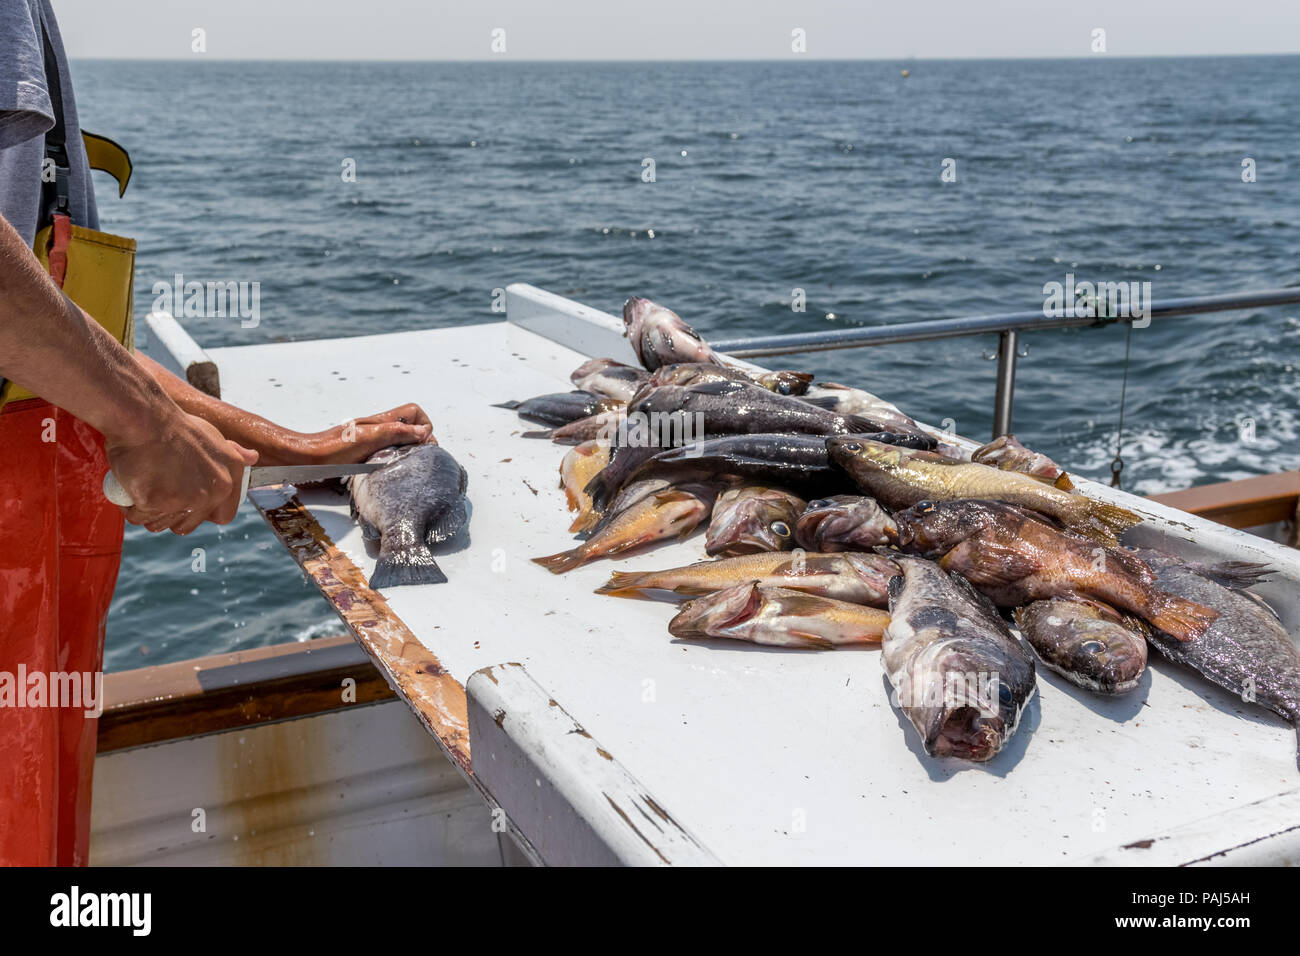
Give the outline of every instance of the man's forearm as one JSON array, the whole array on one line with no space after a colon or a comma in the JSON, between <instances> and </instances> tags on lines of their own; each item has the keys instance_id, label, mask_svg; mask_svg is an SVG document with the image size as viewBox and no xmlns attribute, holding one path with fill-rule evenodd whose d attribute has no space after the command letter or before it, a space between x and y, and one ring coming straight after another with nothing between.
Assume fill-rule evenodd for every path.
<instances>
[{"instance_id":1,"label":"man's forearm","mask_svg":"<svg viewBox=\"0 0 1300 956\"><path fill-rule=\"evenodd\" d=\"M306 436L284 428L254 414L224 402L194 388L147 356L137 353L134 357L140 366L183 411L201 418L213 425L228 439L259 453L259 462L263 465L303 464L312 454Z\"/></svg>"},{"instance_id":2,"label":"man's forearm","mask_svg":"<svg viewBox=\"0 0 1300 956\"><path fill-rule=\"evenodd\" d=\"M131 444L147 441L163 420L180 412L159 386L106 331L62 294L12 227L0 217L0 374L78 417L118 443Z\"/></svg>"}]
</instances>

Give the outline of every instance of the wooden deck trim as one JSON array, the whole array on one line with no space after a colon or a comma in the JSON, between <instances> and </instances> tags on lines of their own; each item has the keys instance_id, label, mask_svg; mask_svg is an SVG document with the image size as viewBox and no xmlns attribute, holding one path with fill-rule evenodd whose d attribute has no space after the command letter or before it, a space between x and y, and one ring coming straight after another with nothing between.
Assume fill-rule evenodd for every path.
<instances>
[{"instance_id":1,"label":"wooden deck trim","mask_svg":"<svg viewBox=\"0 0 1300 956\"><path fill-rule=\"evenodd\" d=\"M1153 501L1238 529L1260 526L1295 519L1300 498L1300 470L1202 486L1150 497Z\"/></svg>"},{"instance_id":2,"label":"wooden deck trim","mask_svg":"<svg viewBox=\"0 0 1300 956\"><path fill-rule=\"evenodd\" d=\"M361 649L349 635L306 642L297 642L107 674L104 683L105 708L98 725L98 753L108 752L287 719L304 717L397 697ZM344 681L354 681L345 700Z\"/></svg>"},{"instance_id":3,"label":"wooden deck trim","mask_svg":"<svg viewBox=\"0 0 1300 956\"><path fill-rule=\"evenodd\" d=\"M347 628L399 695L404 699L470 783L477 787L472 771L466 694L464 686L444 669L434 654L414 635L379 593L369 588L364 574L332 541L312 515L295 497L283 504L269 505L257 495L249 496L294 559L337 612Z\"/></svg>"}]
</instances>

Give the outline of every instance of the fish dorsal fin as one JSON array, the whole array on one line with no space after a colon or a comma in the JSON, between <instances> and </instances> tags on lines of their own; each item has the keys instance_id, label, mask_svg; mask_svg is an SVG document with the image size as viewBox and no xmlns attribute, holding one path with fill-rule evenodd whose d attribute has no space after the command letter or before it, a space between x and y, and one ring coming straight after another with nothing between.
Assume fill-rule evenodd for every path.
<instances>
[{"instance_id":1,"label":"fish dorsal fin","mask_svg":"<svg viewBox=\"0 0 1300 956\"><path fill-rule=\"evenodd\" d=\"M748 382L724 379L706 382L701 384L687 386L688 390L696 394L711 395L725 395L742 390L757 387Z\"/></svg>"}]
</instances>

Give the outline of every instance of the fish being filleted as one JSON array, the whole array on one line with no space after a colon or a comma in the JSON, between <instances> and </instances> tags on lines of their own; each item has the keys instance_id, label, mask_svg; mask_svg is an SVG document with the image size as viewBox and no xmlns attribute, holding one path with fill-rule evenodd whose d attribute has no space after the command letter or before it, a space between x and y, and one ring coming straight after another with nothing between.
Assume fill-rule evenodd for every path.
<instances>
[{"instance_id":1,"label":"fish being filleted","mask_svg":"<svg viewBox=\"0 0 1300 956\"><path fill-rule=\"evenodd\" d=\"M571 380L576 388L626 403L631 400L641 386L649 380L649 373L644 370L627 365L608 358L593 358L582 365L571 374Z\"/></svg>"},{"instance_id":2,"label":"fish being filleted","mask_svg":"<svg viewBox=\"0 0 1300 956\"><path fill-rule=\"evenodd\" d=\"M937 559L944 569L959 573L1000 606L1016 608L1035 600L1054 598L1095 600L1138 616L1182 640L1193 640L1218 617L1213 609L1160 589L1150 568L1130 553L1057 528L1033 511L996 501L961 500L941 502L923 502L894 514L899 530L899 549Z\"/></svg>"},{"instance_id":3,"label":"fish being filleted","mask_svg":"<svg viewBox=\"0 0 1300 956\"><path fill-rule=\"evenodd\" d=\"M838 646L879 642L889 619L887 611L828 598L801 591L747 582L686 602L668 625L669 633L678 638L729 638L762 645L826 650Z\"/></svg>"},{"instance_id":4,"label":"fish being filleted","mask_svg":"<svg viewBox=\"0 0 1300 956\"><path fill-rule=\"evenodd\" d=\"M821 435L848 435L887 430L871 420L854 416L844 416L809 404L797 398L777 394L752 383L740 381L710 381L688 386L669 385L642 391L628 407L629 414L668 416L678 413L693 417L703 424L703 433L692 436L697 438L714 437L727 434L790 433Z\"/></svg>"},{"instance_id":5,"label":"fish being filleted","mask_svg":"<svg viewBox=\"0 0 1300 956\"><path fill-rule=\"evenodd\" d=\"M532 560L556 574L563 573L594 559L615 556L660 540L686 537L708 516L717 489L709 486L675 486L649 496L621 513L607 526L573 549Z\"/></svg>"},{"instance_id":6,"label":"fish being filleted","mask_svg":"<svg viewBox=\"0 0 1300 956\"><path fill-rule=\"evenodd\" d=\"M1014 611L1015 620L1022 634L1046 667L1078 686L1099 694L1112 695L1125 693L1137 687L1147 662L1147 627L1140 619L1119 613L1091 602L1051 599L1035 601Z\"/></svg>"},{"instance_id":7,"label":"fish being filleted","mask_svg":"<svg viewBox=\"0 0 1300 956\"><path fill-rule=\"evenodd\" d=\"M672 311L644 298L633 297L626 300L623 309L625 332L639 360L646 369L652 372L661 366L682 363L708 363L722 365L722 361L704 341L699 334Z\"/></svg>"},{"instance_id":8,"label":"fish being filleted","mask_svg":"<svg viewBox=\"0 0 1300 956\"><path fill-rule=\"evenodd\" d=\"M741 583L756 582L765 586L782 587L858 604L882 607L888 602L888 580L899 572L897 566L890 558L876 554L811 554L800 552L763 552L748 555L698 562L684 567L644 572L616 572L596 593L633 598L647 597L646 591L663 591L685 596L700 596Z\"/></svg>"},{"instance_id":9,"label":"fish being filleted","mask_svg":"<svg viewBox=\"0 0 1300 956\"><path fill-rule=\"evenodd\" d=\"M795 536L798 546L813 552L865 551L877 546L890 544L897 540L897 527L895 521L873 498L857 495L837 495L811 501L795 522Z\"/></svg>"},{"instance_id":10,"label":"fish being filleted","mask_svg":"<svg viewBox=\"0 0 1300 956\"><path fill-rule=\"evenodd\" d=\"M1161 588L1216 609L1220 616L1200 638L1185 644L1156 631L1149 638L1159 653L1175 663L1193 669L1212 682L1246 700L1272 711L1297 728L1297 763L1300 767L1300 651L1273 611L1260 597L1244 589L1267 573L1262 565L1237 562L1208 565L1191 564L1149 548L1134 552L1152 569Z\"/></svg>"},{"instance_id":11,"label":"fish being filleted","mask_svg":"<svg viewBox=\"0 0 1300 956\"><path fill-rule=\"evenodd\" d=\"M1016 471L1023 475L1049 482L1064 491L1074 491L1074 484L1063 468L1047 456L1031 450L1018 442L1015 435L1001 435L985 445L981 445L970 454L970 460L978 462L982 465L991 465L1004 471Z\"/></svg>"},{"instance_id":12,"label":"fish being filleted","mask_svg":"<svg viewBox=\"0 0 1300 956\"><path fill-rule=\"evenodd\" d=\"M491 406L513 410L521 417L540 424L562 426L609 410L623 407L622 403L584 391L567 392L546 394L522 401L509 401Z\"/></svg>"},{"instance_id":13,"label":"fish being filleted","mask_svg":"<svg viewBox=\"0 0 1300 956\"><path fill-rule=\"evenodd\" d=\"M372 455L367 462L387 464L378 471L349 479L352 512L359 522L366 540L380 539L379 554L368 586L375 589L397 586L441 583L447 580L429 547L452 539L468 522L467 475L450 453L440 446L433 443L386 448Z\"/></svg>"},{"instance_id":14,"label":"fish being filleted","mask_svg":"<svg viewBox=\"0 0 1300 956\"><path fill-rule=\"evenodd\" d=\"M810 373L782 370L751 373L738 368L705 363L683 363L674 365L662 366L650 375L646 386L652 388L668 385L687 386L713 381L738 381L757 385L775 393L785 395L801 395L806 391L813 377Z\"/></svg>"},{"instance_id":15,"label":"fish being filleted","mask_svg":"<svg viewBox=\"0 0 1300 956\"><path fill-rule=\"evenodd\" d=\"M805 507L805 502L792 492L759 485L743 485L723 492L715 503L705 543L705 551L709 556L726 555L732 556L765 551L788 551L794 548L794 523Z\"/></svg>"},{"instance_id":16,"label":"fish being filleted","mask_svg":"<svg viewBox=\"0 0 1300 956\"><path fill-rule=\"evenodd\" d=\"M983 762L995 756L1012 736L1036 686L1034 664L991 603L958 575L950 575L932 561L911 557L898 558L901 575L890 581L889 622L883 634L881 661L898 705L919 733L926 753Z\"/></svg>"},{"instance_id":17,"label":"fish being filleted","mask_svg":"<svg viewBox=\"0 0 1300 956\"><path fill-rule=\"evenodd\" d=\"M590 497L583 490L592 477L607 465L609 460L609 444L592 439L574 447L563 458L560 467L560 484L565 493L569 511L578 511L571 531L582 530L578 526L585 525L593 513Z\"/></svg>"},{"instance_id":18,"label":"fish being filleted","mask_svg":"<svg viewBox=\"0 0 1300 956\"><path fill-rule=\"evenodd\" d=\"M994 500L1025 507L1056 519L1065 526L1107 544L1113 544L1119 532L1143 520L1138 515L1123 508L1060 489L1033 477L972 462L960 462L931 453L904 450L892 445L849 437L828 439L830 458L850 475L862 490L891 510L903 509L922 501L945 501L967 499Z\"/></svg>"},{"instance_id":19,"label":"fish being filleted","mask_svg":"<svg viewBox=\"0 0 1300 956\"><path fill-rule=\"evenodd\" d=\"M803 397L802 401L848 416L857 416L879 423L879 430L931 437L916 421L902 412L894 405L864 390L829 382L811 386Z\"/></svg>"}]
</instances>

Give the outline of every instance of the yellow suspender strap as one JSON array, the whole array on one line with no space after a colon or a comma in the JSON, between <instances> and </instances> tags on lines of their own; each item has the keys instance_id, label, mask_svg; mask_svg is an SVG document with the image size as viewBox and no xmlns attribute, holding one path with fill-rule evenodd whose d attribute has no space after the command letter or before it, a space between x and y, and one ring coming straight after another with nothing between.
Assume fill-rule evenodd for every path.
<instances>
[{"instance_id":1,"label":"yellow suspender strap","mask_svg":"<svg viewBox=\"0 0 1300 956\"><path fill-rule=\"evenodd\" d=\"M109 138L90 133L83 130L82 135L89 165L93 169L106 172L113 176L119 187L119 198L125 192L132 173L132 164L128 153L123 147Z\"/></svg>"}]
</instances>

